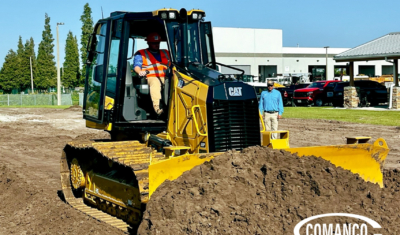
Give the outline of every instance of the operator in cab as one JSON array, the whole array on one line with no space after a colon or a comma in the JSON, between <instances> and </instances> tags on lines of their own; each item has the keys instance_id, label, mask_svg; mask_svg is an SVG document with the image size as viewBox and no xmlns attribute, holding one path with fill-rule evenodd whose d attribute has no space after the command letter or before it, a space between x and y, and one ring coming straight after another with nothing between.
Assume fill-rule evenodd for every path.
<instances>
[{"instance_id":1,"label":"operator in cab","mask_svg":"<svg viewBox=\"0 0 400 235\"><path fill-rule=\"evenodd\" d=\"M148 35L146 39L148 45L148 49L143 49L136 52L134 58L134 71L140 76L146 76L147 82L149 86L151 99L152 99L153 107L157 115L161 115L164 111L160 105L161 95L161 87L165 81L166 71L170 64L170 55L168 51L160 48L161 37L158 33L154 32Z\"/></svg>"},{"instance_id":2,"label":"operator in cab","mask_svg":"<svg viewBox=\"0 0 400 235\"><path fill-rule=\"evenodd\" d=\"M264 120L265 126L267 131L274 131L278 130L278 119L280 119L282 115L284 110L283 105L282 96L280 92L274 89L274 81L268 81L267 86L267 90L262 92L260 97L259 104L259 110ZM275 133L271 135L272 140L277 138L277 134Z\"/></svg>"}]
</instances>

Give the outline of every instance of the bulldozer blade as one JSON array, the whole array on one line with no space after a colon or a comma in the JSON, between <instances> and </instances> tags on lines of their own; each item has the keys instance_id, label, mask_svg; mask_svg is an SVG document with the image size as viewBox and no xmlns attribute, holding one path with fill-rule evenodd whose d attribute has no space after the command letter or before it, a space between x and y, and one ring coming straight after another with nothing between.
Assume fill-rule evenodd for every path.
<instances>
[{"instance_id":1,"label":"bulldozer blade","mask_svg":"<svg viewBox=\"0 0 400 235\"><path fill-rule=\"evenodd\" d=\"M385 160L389 151L388 147L384 139L379 138L372 144L351 144L331 146L326 146L304 147L282 149L294 154L295 152L299 157L308 156L313 156L322 158L329 161L336 166L350 171L355 174L357 174L366 181L379 184L380 187L383 188L383 175L382 171Z\"/></svg>"},{"instance_id":2,"label":"bulldozer blade","mask_svg":"<svg viewBox=\"0 0 400 235\"><path fill-rule=\"evenodd\" d=\"M191 154L187 154L158 161L150 164L149 169L149 196L151 197L152 194L164 181L169 180L171 181L176 179L180 176L185 172L190 170L196 166L200 165L207 161L209 161L215 156L222 154L223 153L207 153Z\"/></svg>"}]
</instances>

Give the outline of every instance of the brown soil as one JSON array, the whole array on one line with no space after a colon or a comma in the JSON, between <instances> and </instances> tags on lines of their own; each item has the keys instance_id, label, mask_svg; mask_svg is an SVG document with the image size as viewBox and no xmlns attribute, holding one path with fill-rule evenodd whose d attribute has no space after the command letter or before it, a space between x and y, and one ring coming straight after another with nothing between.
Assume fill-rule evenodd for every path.
<instances>
[{"instance_id":1,"label":"brown soil","mask_svg":"<svg viewBox=\"0 0 400 235\"><path fill-rule=\"evenodd\" d=\"M266 225L272 223L277 234L290 230L299 218L332 211L317 206L322 203L333 205L343 201L351 207L352 212L366 213L367 209L359 209L361 204L372 209L368 215L387 229L391 229L389 234L396 234L393 225L399 219L391 216L399 205L393 198L398 192L399 173L391 171L385 182L392 189L380 190L373 185L362 182L354 176L333 167L329 167L330 174L326 170L326 162L297 160L290 156L284 156L287 161L274 163L275 157L268 158L267 154L277 155L281 152L254 147L241 157L236 153L229 153L224 157L213 160L213 163L197 168L175 182L170 182L161 187L151 200L146 216L146 222L142 228L144 233L153 232L158 228L164 234L197 232L208 233L206 229L217 228L224 234L224 230L236 233L234 228L243 229L247 226L260 224L259 230L250 227L240 231L245 234L264 230ZM80 108L73 107L63 110L52 109L0 108L0 201L0 234L122 234L120 231L89 217L65 204L61 199L59 193L60 188L59 164L61 151L66 143L73 139L100 139L109 138L105 132L86 128ZM355 124L314 120L283 119L279 124L281 129L288 129L290 133L290 143L292 147L302 146L340 144L344 143L346 136L371 136L373 140L379 137L385 138L391 150L385 165L387 169L399 168L400 152L397 142L400 138L400 129L395 127ZM314 169L303 168L303 176L294 170L317 163L318 167ZM256 180L255 175L266 180L268 187ZM201 196L197 185L201 185L207 193ZM209 172L202 176L196 175L199 169ZM263 175L261 166L266 164L267 174ZM279 178L279 170L286 174L285 179ZM345 208L337 206L335 211L346 212ZM258 201L258 205L248 206L249 202ZM161 216L170 223L166 225L160 220ZM341 195L335 195L334 190L344 191ZM249 215L257 211L261 211L257 216ZM145 229L149 227L149 220L153 223L149 231ZM172 196L177 199L166 199L167 195ZM230 166L233 159L237 166ZM306 175L307 169L311 173L311 177ZM387 203L380 208L383 199ZM317 187L322 196L317 196ZM215 166L217 170L211 170L210 166ZM252 182L251 188L245 182ZM185 219L183 213L192 220ZM277 201L272 203L265 198ZM296 206L299 213L293 212ZM238 188L226 188L230 185ZM305 200L299 200L301 194ZM287 213L283 208L291 209ZM264 210L270 212L267 217ZM228 222L232 217L235 222ZM227 164L231 168L224 169ZM261 224L257 219L265 221ZM333 196L327 196L331 191ZM252 160L250 156L257 156ZM217 183L213 185L207 181ZM186 227L186 231L179 230ZM369 191L373 192L368 196Z\"/></svg>"},{"instance_id":2,"label":"brown soil","mask_svg":"<svg viewBox=\"0 0 400 235\"><path fill-rule=\"evenodd\" d=\"M378 185L367 183L359 177L320 158L310 157L299 158L284 151L274 150L264 147L251 147L239 152L229 152L214 159L185 173L175 181L168 181L158 188L148 204L143 221L139 229L139 234L293 234L294 226L302 220L311 216L328 213L350 213L367 216L380 224L383 228L385 234L398 234L400 230L398 223L400 219L395 208L400 206L398 187L400 180L397 170L387 172L386 189L380 189ZM339 218L334 218L334 222L351 223L353 219L345 220ZM329 222L329 219L319 220Z\"/></svg>"}]
</instances>

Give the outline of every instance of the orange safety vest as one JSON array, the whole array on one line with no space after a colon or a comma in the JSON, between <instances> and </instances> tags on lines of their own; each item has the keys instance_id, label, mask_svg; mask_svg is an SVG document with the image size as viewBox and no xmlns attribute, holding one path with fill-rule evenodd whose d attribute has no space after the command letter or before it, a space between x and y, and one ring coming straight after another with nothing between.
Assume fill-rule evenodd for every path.
<instances>
[{"instance_id":1,"label":"orange safety vest","mask_svg":"<svg viewBox=\"0 0 400 235\"><path fill-rule=\"evenodd\" d=\"M141 68L145 70L150 72L147 76L148 78L151 77L157 77L162 78L160 77L165 77L165 72L170 64L170 56L168 51L163 49L160 50L161 60L161 62L157 60L156 59L151 52L147 49L144 49L139 51L142 57L143 63Z\"/></svg>"}]
</instances>

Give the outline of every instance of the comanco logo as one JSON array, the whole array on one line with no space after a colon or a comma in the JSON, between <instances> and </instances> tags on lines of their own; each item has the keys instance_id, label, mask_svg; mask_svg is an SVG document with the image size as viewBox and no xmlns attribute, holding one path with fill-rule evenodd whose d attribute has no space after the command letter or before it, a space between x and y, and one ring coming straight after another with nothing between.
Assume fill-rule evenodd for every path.
<instances>
[{"instance_id":1,"label":"comanco logo","mask_svg":"<svg viewBox=\"0 0 400 235\"><path fill-rule=\"evenodd\" d=\"M328 224L324 224L312 223L312 220L325 217L348 217L362 220L366 222L371 225L374 229L378 229L382 227L375 221L366 217L359 215L344 213L330 213L328 214L324 214L313 216L309 218L303 220L296 225L294 229L294 235L332 235L336 234L347 235L365 235L369 234L368 231L368 227L366 223L356 224L333 224L335 223ZM305 225L305 233L300 234L300 229ZM373 234L376 235L383 235L381 234Z\"/></svg>"},{"instance_id":2,"label":"comanco logo","mask_svg":"<svg viewBox=\"0 0 400 235\"><path fill-rule=\"evenodd\" d=\"M242 96L242 87L230 87L228 88L229 92L229 95L232 96Z\"/></svg>"}]
</instances>

